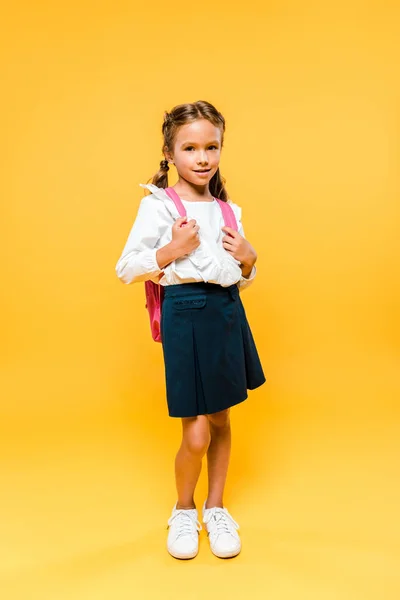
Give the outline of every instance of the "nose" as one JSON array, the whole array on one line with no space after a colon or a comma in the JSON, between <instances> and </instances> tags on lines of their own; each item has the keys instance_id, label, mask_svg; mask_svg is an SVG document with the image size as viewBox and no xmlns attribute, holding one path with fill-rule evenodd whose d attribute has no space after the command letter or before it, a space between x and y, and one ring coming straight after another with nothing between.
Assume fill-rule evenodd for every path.
<instances>
[{"instance_id":1,"label":"nose","mask_svg":"<svg viewBox=\"0 0 400 600\"><path fill-rule=\"evenodd\" d=\"M199 156L197 161L199 165L209 164L208 163L207 152L200 150Z\"/></svg>"}]
</instances>

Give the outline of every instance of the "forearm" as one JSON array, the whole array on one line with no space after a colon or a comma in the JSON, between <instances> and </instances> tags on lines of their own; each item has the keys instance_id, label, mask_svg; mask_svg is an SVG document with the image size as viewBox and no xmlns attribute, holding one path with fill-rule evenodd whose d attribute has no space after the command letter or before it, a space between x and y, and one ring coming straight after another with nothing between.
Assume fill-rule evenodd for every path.
<instances>
[{"instance_id":1,"label":"forearm","mask_svg":"<svg viewBox=\"0 0 400 600\"><path fill-rule=\"evenodd\" d=\"M252 284L256 276L257 270L256 272L256 267L255 262L256 264L257 256L255 259L250 262L240 265L242 271L242 275L241 279L238 283L239 290L242 291L248 287Z\"/></svg>"},{"instance_id":2,"label":"forearm","mask_svg":"<svg viewBox=\"0 0 400 600\"><path fill-rule=\"evenodd\" d=\"M250 275L257 260L257 255L253 248L252 251L253 249L251 256L245 261L240 264L240 267L242 271L242 276L246 278L248 278Z\"/></svg>"},{"instance_id":3,"label":"forearm","mask_svg":"<svg viewBox=\"0 0 400 600\"><path fill-rule=\"evenodd\" d=\"M248 278L250 275L252 271L254 263L252 264L246 265L242 264L240 265L242 272L242 276L246 278Z\"/></svg>"},{"instance_id":4,"label":"forearm","mask_svg":"<svg viewBox=\"0 0 400 600\"><path fill-rule=\"evenodd\" d=\"M158 264L160 269L162 269L181 256L182 256L182 252L173 240L157 250L156 255L156 260Z\"/></svg>"}]
</instances>

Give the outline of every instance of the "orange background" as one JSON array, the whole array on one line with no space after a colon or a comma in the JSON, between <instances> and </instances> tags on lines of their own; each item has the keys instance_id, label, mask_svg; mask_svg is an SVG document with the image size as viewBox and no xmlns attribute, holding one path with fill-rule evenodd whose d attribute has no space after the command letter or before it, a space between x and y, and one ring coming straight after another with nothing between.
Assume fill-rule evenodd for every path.
<instances>
[{"instance_id":1,"label":"orange background","mask_svg":"<svg viewBox=\"0 0 400 600\"><path fill-rule=\"evenodd\" d=\"M18 2L8 7L1 24L1 63L3 86L0 115L3 146L1 165L3 284L2 288L1 415L0 586L5 597L34 600L218 598L349 600L399 597L399 426L400 280L398 135L399 131L399 4L388 1L325 3L309 1L198 4L154 2L141 7L129 2L80 1L67 4ZM182 564L166 554L166 523L175 500L173 462L180 440L180 422L167 416L161 346L152 342L142 285L122 286L114 271L144 191L139 186L156 172L161 155L162 111L200 98L211 102L226 116L227 128L221 166L231 199L242 207L246 236L259 253L257 281L242 296L269 382L232 411L233 447L225 503L241 526L243 553L229 562L212 556L203 530L197 559ZM206 494L205 462L196 497L199 508Z\"/></svg>"}]
</instances>

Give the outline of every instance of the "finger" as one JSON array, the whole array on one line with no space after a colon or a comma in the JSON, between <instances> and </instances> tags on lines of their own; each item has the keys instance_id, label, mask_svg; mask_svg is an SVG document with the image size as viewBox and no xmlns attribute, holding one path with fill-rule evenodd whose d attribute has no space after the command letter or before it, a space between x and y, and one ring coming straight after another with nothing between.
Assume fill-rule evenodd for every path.
<instances>
[{"instance_id":1,"label":"finger","mask_svg":"<svg viewBox=\"0 0 400 600\"><path fill-rule=\"evenodd\" d=\"M235 251L235 250L234 246L229 245L225 243L224 242L223 247L226 250L232 251L231 252Z\"/></svg>"},{"instance_id":2,"label":"finger","mask_svg":"<svg viewBox=\"0 0 400 600\"><path fill-rule=\"evenodd\" d=\"M232 228L228 226L225 226L221 228L222 230L223 231L233 237L236 237L238 234L238 232Z\"/></svg>"},{"instance_id":3,"label":"finger","mask_svg":"<svg viewBox=\"0 0 400 600\"><path fill-rule=\"evenodd\" d=\"M236 253L236 248L233 246L226 243L225 244L224 242L223 247L226 251L228 251L232 253Z\"/></svg>"},{"instance_id":4,"label":"finger","mask_svg":"<svg viewBox=\"0 0 400 600\"><path fill-rule=\"evenodd\" d=\"M225 235L224 237L223 235L222 241L228 242L233 244L237 244L236 240L230 236L229 235Z\"/></svg>"},{"instance_id":5,"label":"finger","mask_svg":"<svg viewBox=\"0 0 400 600\"><path fill-rule=\"evenodd\" d=\"M223 244L233 248L234 247L236 247L235 240L232 238L230 238L230 239L226 237L227 238L223 238Z\"/></svg>"}]
</instances>

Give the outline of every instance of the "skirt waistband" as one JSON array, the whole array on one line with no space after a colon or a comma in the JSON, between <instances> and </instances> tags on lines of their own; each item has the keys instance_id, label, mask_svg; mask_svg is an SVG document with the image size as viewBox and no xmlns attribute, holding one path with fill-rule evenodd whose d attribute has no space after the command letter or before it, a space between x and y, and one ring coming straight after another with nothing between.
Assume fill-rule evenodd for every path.
<instances>
[{"instance_id":1,"label":"skirt waistband","mask_svg":"<svg viewBox=\"0 0 400 600\"><path fill-rule=\"evenodd\" d=\"M194 295L199 293L216 294L230 294L234 298L240 293L236 283L226 287L220 286L222 285L206 282L188 282L190 283L176 284L164 286L164 297L170 297L188 295Z\"/></svg>"}]
</instances>

